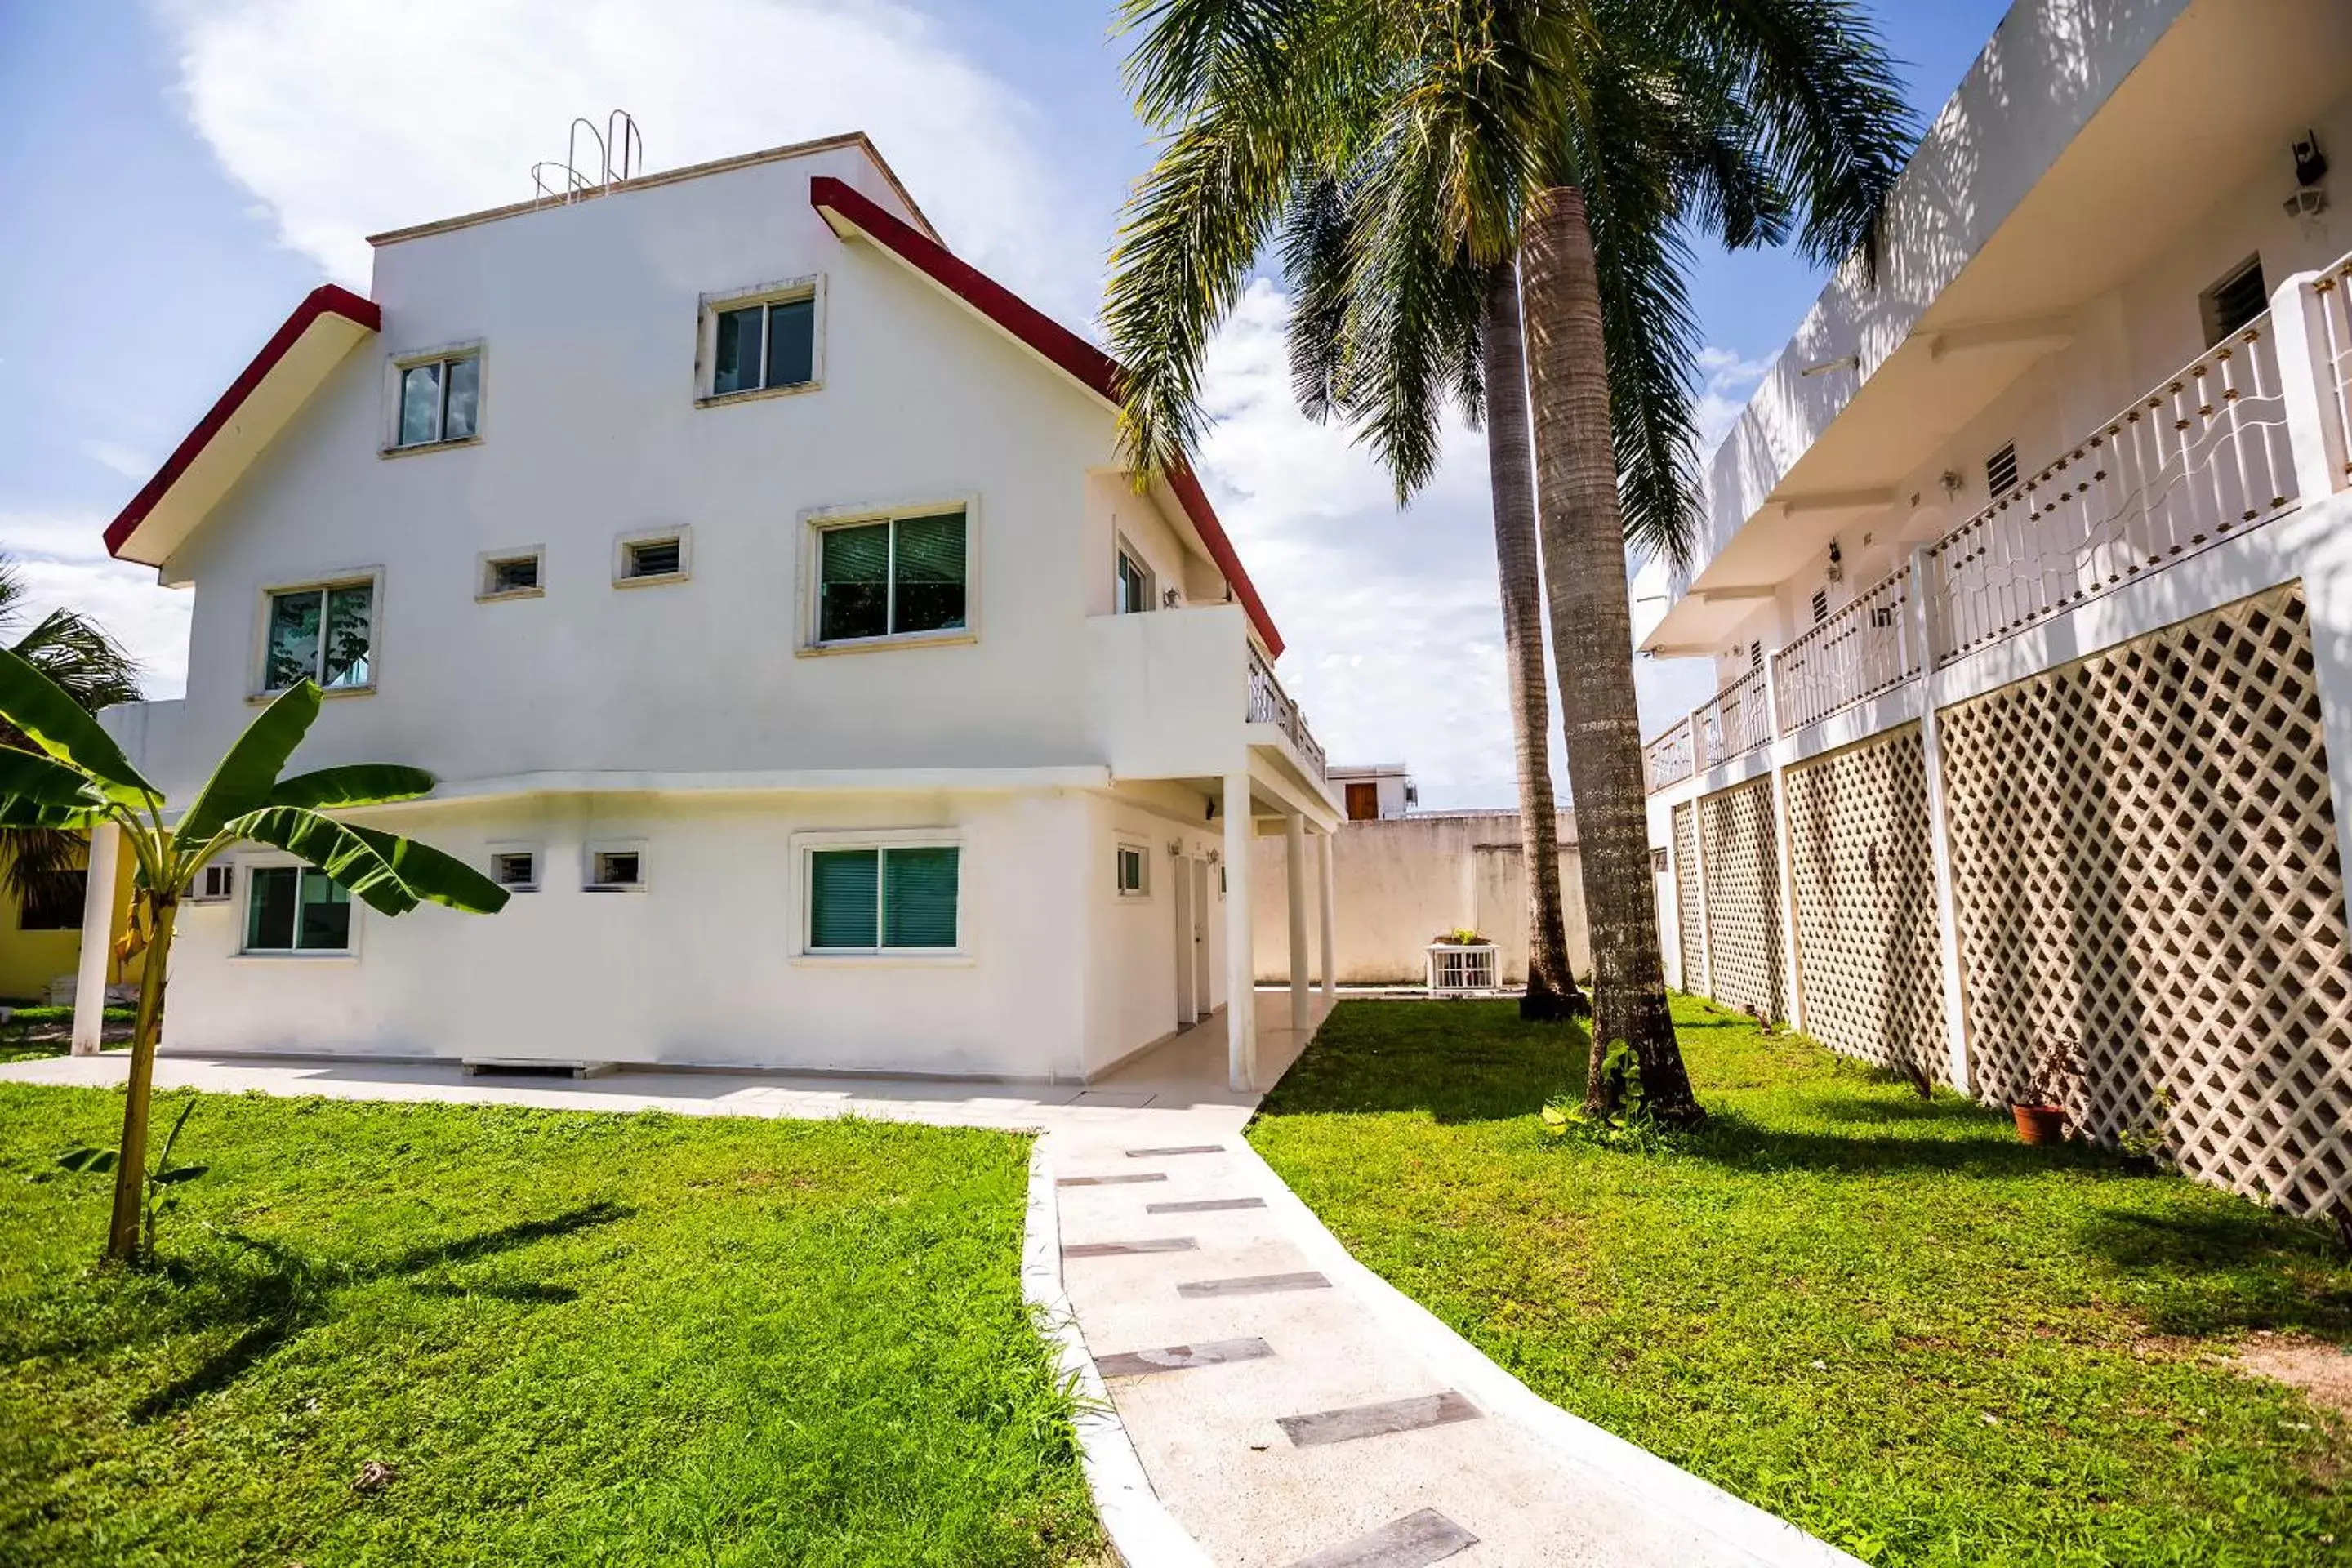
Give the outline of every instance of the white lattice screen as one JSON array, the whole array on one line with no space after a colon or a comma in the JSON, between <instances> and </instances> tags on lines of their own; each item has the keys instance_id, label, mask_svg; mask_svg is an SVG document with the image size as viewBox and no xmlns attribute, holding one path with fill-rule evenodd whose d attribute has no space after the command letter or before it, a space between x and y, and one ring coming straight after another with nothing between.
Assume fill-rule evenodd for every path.
<instances>
[{"instance_id":1,"label":"white lattice screen","mask_svg":"<svg viewBox=\"0 0 2352 1568\"><path fill-rule=\"evenodd\" d=\"M1990 1100L2021 1090L2038 1042L2077 1040L2084 1071L2069 1094L2076 1119L2103 1138L2158 1124L2158 1090L2168 1091L2170 1144L2183 1168L2207 1180L2307 1213L2352 1203L2352 955L2309 633L2299 584L2273 591L1950 709L1941 718L1972 1062L1979 1093Z\"/></svg>"},{"instance_id":2,"label":"white lattice screen","mask_svg":"<svg viewBox=\"0 0 2352 1568\"><path fill-rule=\"evenodd\" d=\"M1939 1081L1950 1077L1921 731L1916 723L1785 773L1799 966L1807 1033L1841 1053L1884 1064L1916 1063Z\"/></svg>"},{"instance_id":3,"label":"white lattice screen","mask_svg":"<svg viewBox=\"0 0 2352 1568\"><path fill-rule=\"evenodd\" d=\"M1769 1019L1785 1016L1784 952L1779 890L1779 859L1770 782L1767 777L1698 800L1707 905L1706 943L1708 994L1727 1006L1758 1008Z\"/></svg>"},{"instance_id":4,"label":"white lattice screen","mask_svg":"<svg viewBox=\"0 0 2352 1568\"><path fill-rule=\"evenodd\" d=\"M1696 994L1703 991L1705 983L1701 917L1702 891L1698 876L1696 810L1691 803L1684 803L1672 808L1674 871L1683 990Z\"/></svg>"}]
</instances>

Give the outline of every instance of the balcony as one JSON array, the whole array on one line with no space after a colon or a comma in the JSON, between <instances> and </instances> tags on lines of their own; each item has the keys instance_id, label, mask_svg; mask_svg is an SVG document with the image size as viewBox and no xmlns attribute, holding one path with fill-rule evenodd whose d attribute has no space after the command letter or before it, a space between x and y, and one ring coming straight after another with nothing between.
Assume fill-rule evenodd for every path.
<instances>
[{"instance_id":1,"label":"balcony","mask_svg":"<svg viewBox=\"0 0 2352 1568\"><path fill-rule=\"evenodd\" d=\"M1765 668L1745 672L1645 748L1649 789L1664 789L1882 695L2109 593L2147 578L2296 510L2315 473L2333 489L2352 489L2352 255L2281 289L2268 310L2087 431L2052 462L1915 553L1911 561L1773 653ZM2273 314L2294 312L2283 331Z\"/></svg>"},{"instance_id":2,"label":"balcony","mask_svg":"<svg viewBox=\"0 0 2352 1568\"><path fill-rule=\"evenodd\" d=\"M1250 637L1247 621L1238 605L1218 605L1089 617L1087 668L1092 724L1104 759L1118 777L1217 779L1242 769L1250 748L1255 747L1309 792L1329 795L1324 750Z\"/></svg>"},{"instance_id":3,"label":"balcony","mask_svg":"<svg viewBox=\"0 0 2352 1568\"><path fill-rule=\"evenodd\" d=\"M1301 710L1284 689L1268 664L1253 643L1249 649L1249 689L1247 723L1273 725L1284 733L1317 782L1328 782L1328 765L1324 750L1307 725Z\"/></svg>"}]
</instances>

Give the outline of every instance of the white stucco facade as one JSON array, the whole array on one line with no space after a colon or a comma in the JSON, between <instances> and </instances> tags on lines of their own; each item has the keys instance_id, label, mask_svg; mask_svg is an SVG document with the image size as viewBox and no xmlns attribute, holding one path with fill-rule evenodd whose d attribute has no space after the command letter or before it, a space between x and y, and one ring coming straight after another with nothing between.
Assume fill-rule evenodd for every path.
<instances>
[{"instance_id":1,"label":"white stucco facade","mask_svg":"<svg viewBox=\"0 0 2352 1568\"><path fill-rule=\"evenodd\" d=\"M480 216L380 237L371 300L381 321L339 355L308 333L247 387L247 403L182 453L109 534L111 546L194 593L187 697L108 715L137 764L182 804L261 702L274 592L364 584L373 595L365 684L331 695L293 766L380 759L425 766L441 782L433 798L375 816L478 865L528 852L535 879L491 918L428 907L394 921L355 908L347 952L251 952L250 872L282 858L245 852L229 898L186 910L173 958L164 1048L696 1064L1070 1079L1092 1076L1224 1002L1223 801L1236 778L1252 814L1337 824L1310 738L1250 720L1280 641L1188 475L1139 494L1121 464L1096 354L950 258L869 146L855 136L635 182L577 202ZM823 541L834 526L961 514L961 624L870 637L828 636L820 618ZM955 850L953 941L914 951L817 951L811 941L811 854L900 845ZM714 396L716 314L766 297L814 301L809 374L795 384ZM479 398L467 438L400 448L402 370L437 354L471 360ZM677 569L631 581L629 544L675 542ZM636 855L626 890L590 890L600 849ZM536 558L534 587L491 595L490 562ZM1120 555L1150 583L1150 605L1115 615Z\"/></svg>"}]
</instances>

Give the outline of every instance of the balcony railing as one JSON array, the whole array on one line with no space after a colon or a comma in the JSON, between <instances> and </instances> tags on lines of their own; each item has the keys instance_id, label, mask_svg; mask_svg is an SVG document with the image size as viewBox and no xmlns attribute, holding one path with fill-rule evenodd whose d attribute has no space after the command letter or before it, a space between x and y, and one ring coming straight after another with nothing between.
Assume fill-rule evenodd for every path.
<instances>
[{"instance_id":1,"label":"balcony railing","mask_svg":"<svg viewBox=\"0 0 2352 1568\"><path fill-rule=\"evenodd\" d=\"M1773 738L1763 668L1758 667L1727 682L1713 699L1695 711L1690 723L1695 736L1695 765L1702 771L1764 746Z\"/></svg>"},{"instance_id":2,"label":"balcony railing","mask_svg":"<svg viewBox=\"0 0 2352 1568\"><path fill-rule=\"evenodd\" d=\"M2270 315L2266 312L2137 400L2054 462L1928 548L1926 588L1931 637L1938 666L2284 513L2298 500Z\"/></svg>"},{"instance_id":3,"label":"balcony railing","mask_svg":"<svg viewBox=\"0 0 2352 1568\"><path fill-rule=\"evenodd\" d=\"M1645 748L1645 770L1648 790L1654 792L1690 778L1696 771L1694 750L1694 727L1690 719L1685 717L1662 734L1649 742Z\"/></svg>"},{"instance_id":4,"label":"balcony railing","mask_svg":"<svg viewBox=\"0 0 2352 1568\"><path fill-rule=\"evenodd\" d=\"M1789 733L1901 685L1921 669L1920 651L1907 625L1910 596L1907 573L1897 572L1865 591L1771 656L1775 706L1781 734Z\"/></svg>"},{"instance_id":5,"label":"balcony railing","mask_svg":"<svg viewBox=\"0 0 2352 1568\"><path fill-rule=\"evenodd\" d=\"M2335 480L2339 487L2352 483L2352 254L2326 268L2310 285L2315 345L2322 363L2317 366L2323 425L2334 443L2330 456L2338 465Z\"/></svg>"},{"instance_id":6,"label":"balcony railing","mask_svg":"<svg viewBox=\"0 0 2352 1568\"><path fill-rule=\"evenodd\" d=\"M1327 778L1327 763L1324 752L1305 721L1302 710L1282 688L1271 668L1254 645L1250 648L1248 723L1272 724L1284 731L1318 781Z\"/></svg>"}]
</instances>

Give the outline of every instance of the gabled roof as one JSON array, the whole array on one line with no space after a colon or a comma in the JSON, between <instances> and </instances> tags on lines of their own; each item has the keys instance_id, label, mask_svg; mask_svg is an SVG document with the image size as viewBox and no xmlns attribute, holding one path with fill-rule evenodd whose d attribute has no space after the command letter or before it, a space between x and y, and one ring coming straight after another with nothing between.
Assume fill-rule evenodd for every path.
<instances>
[{"instance_id":1,"label":"gabled roof","mask_svg":"<svg viewBox=\"0 0 2352 1568\"><path fill-rule=\"evenodd\" d=\"M104 532L107 548L116 557L159 567L195 527L254 458L279 432L355 344L382 328L378 305L331 283L311 291Z\"/></svg>"},{"instance_id":2,"label":"gabled roof","mask_svg":"<svg viewBox=\"0 0 2352 1568\"><path fill-rule=\"evenodd\" d=\"M1116 411L1123 369L1101 350L1047 316L848 184L830 175L811 179L810 202L840 236L863 235L1041 359L1071 377ZM1168 487L1272 655L1278 657L1284 646L1278 632L1191 468L1181 464L1166 473Z\"/></svg>"}]
</instances>

